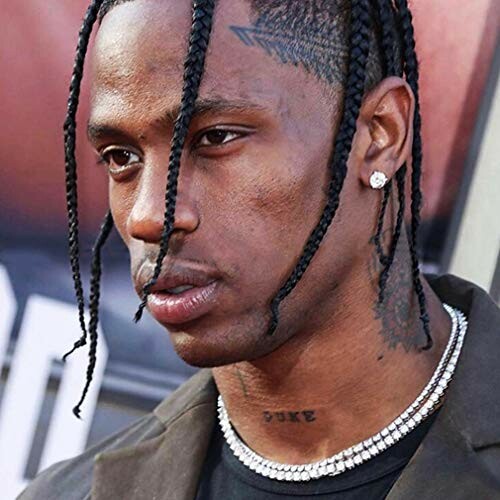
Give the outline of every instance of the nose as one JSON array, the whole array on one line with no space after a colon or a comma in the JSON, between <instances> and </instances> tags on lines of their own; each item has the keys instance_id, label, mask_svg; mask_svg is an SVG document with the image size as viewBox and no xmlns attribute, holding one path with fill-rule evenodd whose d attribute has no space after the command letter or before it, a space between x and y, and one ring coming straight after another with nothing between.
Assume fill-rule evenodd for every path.
<instances>
[{"instance_id":1,"label":"nose","mask_svg":"<svg viewBox=\"0 0 500 500\"><path fill-rule=\"evenodd\" d=\"M127 229L130 236L135 239L150 243L159 243L164 225L166 184L163 178L144 172L138 190L135 201L127 221ZM179 182L176 199L174 226L174 233L183 234L194 232L199 224L199 215L195 204L188 194L186 182Z\"/></svg>"}]
</instances>

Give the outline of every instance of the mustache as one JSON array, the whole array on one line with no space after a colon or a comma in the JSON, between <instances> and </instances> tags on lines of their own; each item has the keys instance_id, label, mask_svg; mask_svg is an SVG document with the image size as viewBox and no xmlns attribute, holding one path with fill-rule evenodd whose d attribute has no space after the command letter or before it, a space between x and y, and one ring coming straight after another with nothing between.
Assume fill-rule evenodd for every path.
<instances>
[{"instance_id":1,"label":"mustache","mask_svg":"<svg viewBox=\"0 0 500 500\"><path fill-rule=\"evenodd\" d=\"M158 255L158 251L148 250L141 258L132 264L132 275L134 283L139 283L144 280L149 281L153 276L156 267ZM172 257L168 253L162 263L161 270L161 274L165 274L176 267L178 264L201 266L213 269L219 271L218 267L213 262L206 259Z\"/></svg>"}]
</instances>

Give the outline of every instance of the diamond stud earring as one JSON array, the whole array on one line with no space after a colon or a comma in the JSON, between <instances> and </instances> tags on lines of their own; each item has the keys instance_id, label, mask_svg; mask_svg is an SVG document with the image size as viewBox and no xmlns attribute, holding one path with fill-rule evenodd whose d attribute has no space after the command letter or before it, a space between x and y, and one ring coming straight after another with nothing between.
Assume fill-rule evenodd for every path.
<instances>
[{"instance_id":1,"label":"diamond stud earring","mask_svg":"<svg viewBox=\"0 0 500 500\"><path fill-rule=\"evenodd\" d=\"M387 176L382 172L378 171L374 171L371 176L370 179L370 186L374 189L378 190L381 189L387 184L388 180Z\"/></svg>"}]
</instances>

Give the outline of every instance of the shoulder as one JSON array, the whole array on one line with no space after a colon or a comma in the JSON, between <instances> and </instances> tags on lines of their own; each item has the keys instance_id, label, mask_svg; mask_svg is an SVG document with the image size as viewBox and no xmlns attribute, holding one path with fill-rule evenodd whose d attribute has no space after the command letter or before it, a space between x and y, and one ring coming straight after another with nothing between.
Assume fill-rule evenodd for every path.
<instances>
[{"instance_id":1,"label":"shoulder","mask_svg":"<svg viewBox=\"0 0 500 500\"><path fill-rule=\"evenodd\" d=\"M153 414L148 414L133 424L90 448L82 454L74 458L57 463L40 473L20 495L17 500L59 500L63 498L67 500L81 500L89 496L92 482L92 475L95 457L101 453L126 447L156 436L163 431L163 426Z\"/></svg>"},{"instance_id":2,"label":"shoulder","mask_svg":"<svg viewBox=\"0 0 500 500\"><path fill-rule=\"evenodd\" d=\"M106 453L135 446L146 441L151 440L163 433L170 421L204 399L208 389L213 385L210 371L202 370L182 385L166 399L151 413L143 417L132 425L93 446L77 457L55 464L38 475L17 499L20 500L75 500L90 499L95 461L98 456Z\"/></svg>"},{"instance_id":3,"label":"shoulder","mask_svg":"<svg viewBox=\"0 0 500 500\"><path fill-rule=\"evenodd\" d=\"M448 275L439 278L433 277L429 280L433 289L443 301L461 310L467 318L468 326L462 350L444 407L449 418L463 436L473 452L478 456L483 465L500 484L500 422L498 418L500 414L500 363L500 310L497 304L486 291L474 284L453 276Z\"/></svg>"}]
</instances>

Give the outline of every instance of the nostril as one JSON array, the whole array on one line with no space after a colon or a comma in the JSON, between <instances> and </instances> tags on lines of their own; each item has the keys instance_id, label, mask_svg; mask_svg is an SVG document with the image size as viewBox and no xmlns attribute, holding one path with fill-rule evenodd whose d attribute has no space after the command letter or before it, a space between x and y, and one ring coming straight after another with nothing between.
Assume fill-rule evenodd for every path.
<instances>
[{"instance_id":1,"label":"nostril","mask_svg":"<svg viewBox=\"0 0 500 500\"><path fill-rule=\"evenodd\" d=\"M160 216L142 209L141 211L133 209L129 217L127 223L127 231L132 238L149 243L157 243L160 241L163 228L163 220Z\"/></svg>"},{"instance_id":2,"label":"nostril","mask_svg":"<svg viewBox=\"0 0 500 500\"><path fill-rule=\"evenodd\" d=\"M174 226L174 230L178 230L187 233L193 232L198 228L200 220L199 215L194 203L186 203L183 198L178 198L176 205Z\"/></svg>"}]
</instances>

